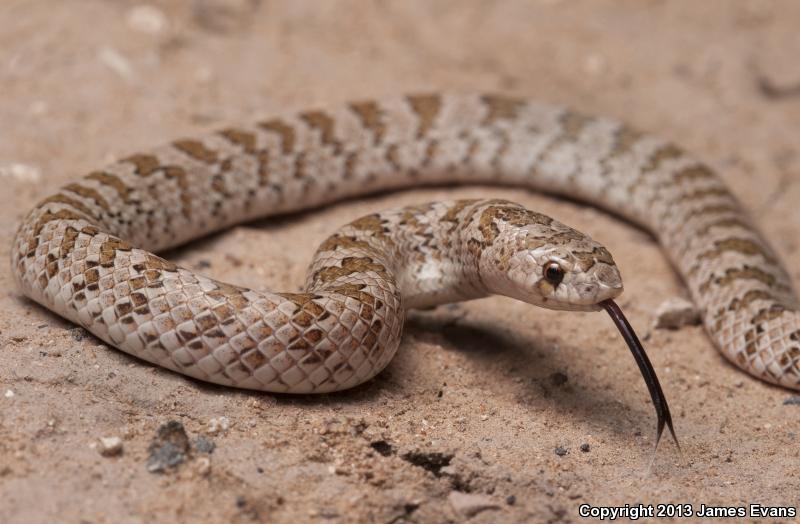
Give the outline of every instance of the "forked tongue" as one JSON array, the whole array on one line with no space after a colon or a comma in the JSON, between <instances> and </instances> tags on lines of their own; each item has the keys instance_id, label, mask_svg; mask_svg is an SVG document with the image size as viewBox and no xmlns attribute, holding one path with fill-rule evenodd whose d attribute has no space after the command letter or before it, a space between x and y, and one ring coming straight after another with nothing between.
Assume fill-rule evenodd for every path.
<instances>
[{"instance_id":1,"label":"forked tongue","mask_svg":"<svg viewBox=\"0 0 800 524\"><path fill-rule=\"evenodd\" d=\"M657 414L657 432L655 449L657 448L665 426L668 428L680 452L680 446L674 431L672 420L668 405L654 369L641 343L619 307L613 300L609 299L599 303L611 317L631 351L637 363L648 389Z\"/></svg>"}]
</instances>

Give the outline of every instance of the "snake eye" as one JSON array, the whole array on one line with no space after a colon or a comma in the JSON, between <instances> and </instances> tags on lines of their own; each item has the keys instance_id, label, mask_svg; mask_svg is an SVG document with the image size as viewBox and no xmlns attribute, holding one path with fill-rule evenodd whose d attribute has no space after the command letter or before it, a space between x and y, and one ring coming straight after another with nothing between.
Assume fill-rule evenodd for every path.
<instances>
[{"instance_id":1,"label":"snake eye","mask_svg":"<svg viewBox=\"0 0 800 524\"><path fill-rule=\"evenodd\" d=\"M549 262L544 268L544 278L551 284L555 287L559 285L564 277L565 272L559 264L555 262Z\"/></svg>"}]
</instances>

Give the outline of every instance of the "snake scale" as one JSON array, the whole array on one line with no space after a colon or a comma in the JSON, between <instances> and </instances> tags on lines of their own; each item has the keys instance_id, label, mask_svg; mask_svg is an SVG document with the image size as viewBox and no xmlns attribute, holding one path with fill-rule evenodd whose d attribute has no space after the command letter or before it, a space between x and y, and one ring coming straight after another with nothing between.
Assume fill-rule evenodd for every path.
<instances>
[{"instance_id":1,"label":"snake scale","mask_svg":"<svg viewBox=\"0 0 800 524\"><path fill-rule=\"evenodd\" d=\"M465 200L432 203L371 214L343 227L321 245L312 262L305 293L260 292L216 281L152 254L242 221L309 208L360 195L411 186L480 183L529 188L588 202L629 219L654 235L686 282L711 337L726 358L752 376L790 388L800 389L800 322L789 276L717 174L678 147L605 118L590 117L559 107L500 95L426 94L344 104L337 108L286 115L133 154L68 185L42 201L25 217L12 247L12 270L24 294L125 352L186 375L219 384L275 392L303 393L342 390L366 381L385 367L397 350L406 309L500 294L549 308L591 311L623 290L619 273L608 251L584 235L545 216L501 200Z\"/></svg>"}]
</instances>

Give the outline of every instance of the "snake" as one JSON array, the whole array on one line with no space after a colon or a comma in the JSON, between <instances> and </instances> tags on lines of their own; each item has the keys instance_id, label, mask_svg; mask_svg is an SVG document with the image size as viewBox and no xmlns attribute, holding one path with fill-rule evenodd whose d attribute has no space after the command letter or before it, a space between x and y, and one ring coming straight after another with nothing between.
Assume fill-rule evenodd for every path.
<instances>
[{"instance_id":1,"label":"snake","mask_svg":"<svg viewBox=\"0 0 800 524\"><path fill-rule=\"evenodd\" d=\"M607 118L585 115L567 108L504 94L424 93L345 103L320 110L296 111L170 143L122 158L48 195L25 216L14 238L10 257L14 278L25 295L125 353L193 378L222 385L277 393L325 393L354 387L377 375L396 354L407 310L500 294L545 308L574 311L608 310L616 320L613 299L623 291L621 275L609 251L591 238L551 218L509 201L490 198L433 202L373 213L346 224L323 242L314 256L303 292L261 291L217 281L154 254L242 222L310 209L346 199L410 187L477 184L525 188L591 204L629 221L654 236L687 286L712 341L728 360L750 375L787 388L800 389L800 316L790 277L745 210L714 170L676 145ZM653 373L647 385L663 397ZM636 358L643 370L651 365Z\"/></svg>"}]
</instances>

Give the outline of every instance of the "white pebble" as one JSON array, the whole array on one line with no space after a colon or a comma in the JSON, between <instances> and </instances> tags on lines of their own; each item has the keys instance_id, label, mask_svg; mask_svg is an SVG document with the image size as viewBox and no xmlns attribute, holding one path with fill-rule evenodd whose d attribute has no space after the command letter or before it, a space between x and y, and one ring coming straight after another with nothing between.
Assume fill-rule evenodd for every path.
<instances>
[{"instance_id":1,"label":"white pebble","mask_svg":"<svg viewBox=\"0 0 800 524\"><path fill-rule=\"evenodd\" d=\"M101 437L99 440L99 445L97 448L100 454L107 457L114 456L121 454L123 449L123 442L121 438L117 437Z\"/></svg>"},{"instance_id":2,"label":"white pebble","mask_svg":"<svg viewBox=\"0 0 800 524\"><path fill-rule=\"evenodd\" d=\"M29 110L30 114L36 116L41 116L47 113L49 108L47 103L43 100L39 100L34 102L30 105Z\"/></svg>"},{"instance_id":3,"label":"white pebble","mask_svg":"<svg viewBox=\"0 0 800 524\"><path fill-rule=\"evenodd\" d=\"M211 470L211 463L209 457L199 457L196 461L196 471L199 475L204 477L209 475Z\"/></svg>"},{"instance_id":4,"label":"white pebble","mask_svg":"<svg viewBox=\"0 0 800 524\"><path fill-rule=\"evenodd\" d=\"M208 434L212 435L216 434L220 432L225 432L229 429L230 425L229 419L223 415L222 417L210 419L209 424L207 431Z\"/></svg>"},{"instance_id":5,"label":"white pebble","mask_svg":"<svg viewBox=\"0 0 800 524\"><path fill-rule=\"evenodd\" d=\"M98 57L102 63L108 67L120 76L126 79L131 79L133 76L133 70L128 60L116 50L110 47L102 47L99 52Z\"/></svg>"},{"instance_id":6,"label":"white pebble","mask_svg":"<svg viewBox=\"0 0 800 524\"><path fill-rule=\"evenodd\" d=\"M166 28L168 21L166 15L159 9L151 5L144 4L136 6L130 9L126 16L126 21L129 27L134 30L149 34L156 34L160 33Z\"/></svg>"},{"instance_id":7,"label":"white pebble","mask_svg":"<svg viewBox=\"0 0 800 524\"><path fill-rule=\"evenodd\" d=\"M17 163L13 163L5 166L0 166L0 177L9 177L21 182L35 183L41 180L41 173L39 169L29 165Z\"/></svg>"},{"instance_id":8,"label":"white pebble","mask_svg":"<svg viewBox=\"0 0 800 524\"><path fill-rule=\"evenodd\" d=\"M457 491L453 491L449 494L448 499L452 507L458 512L468 518L486 510L493 509L499 509L499 504L489 497L481 494L464 493Z\"/></svg>"},{"instance_id":9,"label":"white pebble","mask_svg":"<svg viewBox=\"0 0 800 524\"><path fill-rule=\"evenodd\" d=\"M677 329L686 325L696 325L700 323L701 319L699 311L692 302L681 298L674 297L666 300L656 309L654 327L657 329Z\"/></svg>"},{"instance_id":10,"label":"white pebble","mask_svg":"<svg viewBox=\"0 0 800 524\"><path fill-rule=\"evenodd\" d=\"M583 67L585 72L592 75L597 75L605 71L607 62L605 58L601 55L592 53L585 57Z\"/></svg>"},{"instance_id":11,"label":"white pebble","mask_svg":"<svg viewBox=\"0 0 800 524\"><path fill-rule=\"evenodd\" d=\"M6 391L4 396L7 398L11 398L15 396L15 393L10 389L6 390Z\"/></svg>"}]
</instances>

